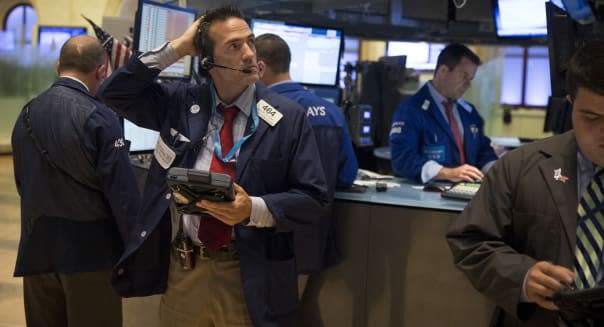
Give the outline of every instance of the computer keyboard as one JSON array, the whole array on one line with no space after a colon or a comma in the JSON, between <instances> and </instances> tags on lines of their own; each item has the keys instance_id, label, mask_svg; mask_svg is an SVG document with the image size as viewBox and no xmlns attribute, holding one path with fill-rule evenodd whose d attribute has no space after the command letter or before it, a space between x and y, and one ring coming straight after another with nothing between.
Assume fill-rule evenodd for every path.
<instances>
[{"instance_id":1,"label":"computer keyboard","mask_svg":"<svg viewBox=\"0 0 604 327\"><path fill-rule=\"evenodd\" d=\"M467 182L461 182L454 185L449 189L442 192L441 196L444 197L459 199L466 200L470 200L475 195L479 188L481 184L474 182L475 183Z\"/></svg>"}]
</instances>

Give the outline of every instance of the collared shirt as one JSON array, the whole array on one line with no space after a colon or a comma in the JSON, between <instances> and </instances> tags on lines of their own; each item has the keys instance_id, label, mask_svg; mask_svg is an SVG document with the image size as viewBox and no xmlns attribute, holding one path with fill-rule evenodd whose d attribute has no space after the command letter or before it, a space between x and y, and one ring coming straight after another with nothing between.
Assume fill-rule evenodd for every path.
<instances>
[{"instance_id":1,"label":"collared shirt","mask_svg":"<svg viewBox=\"0 0 604 327\"><path fill-rule=\"evenodd\" d=\"M290 83L298 83L292 80L284 80L282 81L281 81L274 83L270 85L267 85L268 88L270 88L278 85Z\"/></svg>"},{"instance_id":2,"label":"collared shirt","mask_svg":"<svg viewBox=\"0 0 604 327\"><path fill-rule=\"evenodd\" d=\"M439 92L433 85L432 80L427 82L428 89L438 108L442 115L445 120L450 123L447 116L446 109L443 103L449 101L446 97L439 93ZM457 123L461 138L463 141L464 133L464 128L458 110L459 105L456 99L453 102L452 110L454 119Z\"/></svg>"},{"instance_id":3,"label":"collared shirt","mask_svg":"<svg viewBox=\"0 0 604 327\"><path fill-rule=\"evenodd\" d=\"M233 103L228 104L223 101L216 95L216 105L221 103L227 106L236 105L240 110L234 121L233 130L233 136L235 142L244 136L244 134L248 119L251 114L251 107L253 103L255 94L255 85L251 84ZM209 170L214 151L215 137L219 131L223 123L223 114L214 109L209 121L208 132L205 138L204 144L194 165L195 169ZM143 54L139 59L150 68L163 69L175 62L179 59L178 53L168 42L154 50ZM276 221L262 198L250 196L252 206L250 220L247 226L262 227L272 227L276 225ZM191 238L193 242L200 243L197 234L199 226L200 217L193 215L183 215L183 231ZM238 157L238 151L235 157Z\"/></svg>"},{"instance_id":4,"label":"collared shirt","mask_svg":"<svg viewBox=\"0 0 604 327\"><path fill-rule=\"evenodd\" d=\"M87 92L91 92L90 91L87 85L82 81L77 78L76 78L72 76L66 75L59 76L63 78L68 78L73 80L79 83L85 88Z\"/></svg>"}]
</instances>

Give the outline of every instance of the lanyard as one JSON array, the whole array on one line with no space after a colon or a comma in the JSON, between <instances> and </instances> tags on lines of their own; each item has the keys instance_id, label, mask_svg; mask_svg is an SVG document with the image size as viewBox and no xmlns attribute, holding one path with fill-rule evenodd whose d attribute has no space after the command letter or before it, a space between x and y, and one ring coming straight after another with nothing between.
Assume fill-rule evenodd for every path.
<instances>
[{"instance_id":1,"label":"lanyard","mask_svg":"<svg viewBox=\"0 0 604 327\"><path fill-rule=\"evenodd\" d=\"M214 130L214 151L218 159L225 163L232 161L230 160L237 161L233 159L235 155L239 149L247 139L253 135L257 128L259 124L259 120L256 107L256 100L254 95L250 110L252 119L252 126L250 134L245 135L236 142L228 153L223 158L219 132L222 128L222 124L219 129ZM211 83L210 87L212 98L211 96L212 116L213 116L217 113L216 109L215 90L213 83ZM224 119L223 122L224 125Z\"/></svg>"}]
</instances>

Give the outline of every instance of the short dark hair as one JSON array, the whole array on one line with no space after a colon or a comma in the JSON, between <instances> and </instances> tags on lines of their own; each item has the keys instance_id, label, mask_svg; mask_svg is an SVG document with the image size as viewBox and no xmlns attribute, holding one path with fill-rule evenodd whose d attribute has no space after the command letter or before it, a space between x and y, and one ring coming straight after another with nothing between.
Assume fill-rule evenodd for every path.
<instances>
[{"instance_id":1,"label":"short dark hair","mask_svg":"<svg viewBox=\"0 0 604 327\"><path fill-rule=\"evenodd\" d=\"M480 58L466 46L458 43L450 44L443 49L439 55L437 60L436 71L441 67L439 66L445 65L451 70L455 68L460 62L462 58L466 58L476 65L479 66L481 62Z\"/></svg>"},{"instance_id":2,"label":"short dark hair","mask_svg":"<svg viewBox=\"0 0 604 327\"><path fill-rule=\"evenodd\" d=\"M215 41L210 37L209 32L211 26L214 22L221 21L225 21L230 18L233 17L239 18L245 20L244 16L240 9L234 5L226 5L218 8L208 10L200 19L202 19L196 36L197 44L196 43L197 50L201 57L209 56L213 57L213 54L215 46Z\"/></svg>"},{"instance_id":3,"label":"short dark hair","mask_svg":"<svg viewBox=\"0 0 604 327\"><path fill-rule=\"evenodd\" d=\"M87 74L91 72L104 63L105 57L104 49L101 45L98 40L90 36L74 36L66 41L61 48L59 60L59 69L62 71L74 71Z\"/></svg>"},{"instance_id":4,"label":"short dark hair","mask_svg":"<svg viewBox=\"0 0 604 327\"><path fill-rule=\"evenodd\" d=\"M288 73L291 60L291 54L289 46L282 38L274 34L268 33L256 37L256 41L255 43L258 60L263 60L270 69L275 73Z\"/></svg>"},{"instance_id":5,"label":"short dark hair","mask_svg":"<svg viewBox=\"0 0 604 327\"><path fill-rule=\"evenodd\" d=\"M569 95L574 99L578 88L585 88L600 95L604 95L604 41L600 40L595 40L585 44L575 51L569 62L566 77L566 88Z\"/></svg>"}]
</instances>

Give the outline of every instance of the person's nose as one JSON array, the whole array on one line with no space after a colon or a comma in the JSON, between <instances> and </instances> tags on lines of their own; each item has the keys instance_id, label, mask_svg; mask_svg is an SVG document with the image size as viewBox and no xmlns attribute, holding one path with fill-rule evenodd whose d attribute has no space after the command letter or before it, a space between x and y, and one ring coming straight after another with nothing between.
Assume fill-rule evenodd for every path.
<instances>
[{"instance_id":1,"label":"person's nose","mask_svg":"<svg viewBox=\"0 0 604 327\"><path fill-rule=\"evenodd\" d=\"M243 57L244 61L247 61L252 59L255 55L255 48L251 45L247 43L243 46Z\"/></svg>"}]
</instances>

